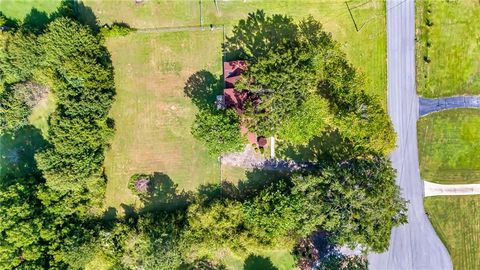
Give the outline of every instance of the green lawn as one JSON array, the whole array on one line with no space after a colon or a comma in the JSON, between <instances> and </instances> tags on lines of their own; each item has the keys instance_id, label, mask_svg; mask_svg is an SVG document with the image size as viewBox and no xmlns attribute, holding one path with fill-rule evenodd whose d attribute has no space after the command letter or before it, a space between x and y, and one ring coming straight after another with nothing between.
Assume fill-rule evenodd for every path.
<instances>
[{"instance_id":1,"label":"green lawn","mask_svg":"<svg viewBox=\"0 0 480 270\"><path fill-rule=\"evenodd\" d=\"M358 0L348 1L358 27L364 26L357 32L344 1L328 0L244 0L217 1L218 9L215 5L213 0L169 0L147 1L141 4L136 4L132 1L111 1L83 0L84 11L94 13L101 24L117 21L126 23L133 27L142 28L157 28L201 25L201 20L206 28L211 24L225 24L227 35L232 27L241 19L246 17L248 13L262 8L268 13L275 13L286 14L298 19L311 15L323 23L327 31L332 32L334 38L339 42L351 61L365 76L367 82L366 91L378 95L386 105L386 44L385 5L384 1L370 1ZM202 4L200 17L200 1Z\"/></svg>"},{"instance_id":2,"label":"green lawn","mask_svg":"<svg viewBox=\"0 0 480 270\"><path fill-rule=\"evenodd\" d=\"M188 78L197 71L206 69L220 77L221 69L221 44L223 37L222 31L200 31L198 32L162 33L154 34L132 34L126 37L107 39L107 46L111 54L115 72L115 81L117 93L116 100L110 113L115 122L116 132L105 161L105 167L108 180L106 194L106 206L118 207L122 204L136 204L137 199L127 188L128 179L135 173L163 172L183 189L190 190L201 184L220 181L220 170L217 157L209 156L204 146L192 137L190 129L197 109L184 94L183 89Z\"/></svg>"},{"instance_id":3,"label":"green lawn","mask_svg":"<svg viewBox=\"0 0 480 270\"><path fill-rule=\"evenodd\" d=\"M453 262L454 269L459 270L469 270L480 269L480 196L449 196L427 197L424 202L426 211L435 229L450 253L451 258Z\"/></svg>"},{"instance_id":4,"label":"green lawn","mask_svg":"<svg viewBox=\"0 0 480 270\"><path fill-rule=\"evenodd\" d=\"M237 255L227 252L226 256L224 257L223 262L227 269L250 270L288 270L295 269L295 262L293 257L288 250L271 250L269 251L261 251L254 253L250 254L245 257L241 257Z\"/></svg>"},{"instance_id":5,"label":"green lawn","mask_svg":"<svg viewBox=\"0 0 480 270\"><path fill-rule=\"evenodd\" d=\"M421 175L424 180L447 184L474 183L480 181L480 155L478 154L480 150L480 110L472 109L457 109L438 112L421 118L418 122L418 139L419 159Z\"/></svg>"},{"instance_id":6,"label":"green lawn","mask_svg":"<svg viewBox=\"0 0 480 270\"><path fill-rule=\"evenodd\" d=\"M21 20L28 14L29 14L32 8L34 8L41 12L45 12L49 14L57 9L61 1L62 0L0 0L0 12L4 13L8 17Z\"/></svg>"},{"instance_id":7,"label":"green lawn","mask_svg":"<svg viewBox=\"0 0 480 270\"><path fill-rule=\"evenodd\" d=\"M476 0L443 1L427 0L418 0L416 10L417 32L417 77L418 93L423 96L432 97L472 94L480 94L480 7L480 2Z\"/></svg>"}]
</instances>

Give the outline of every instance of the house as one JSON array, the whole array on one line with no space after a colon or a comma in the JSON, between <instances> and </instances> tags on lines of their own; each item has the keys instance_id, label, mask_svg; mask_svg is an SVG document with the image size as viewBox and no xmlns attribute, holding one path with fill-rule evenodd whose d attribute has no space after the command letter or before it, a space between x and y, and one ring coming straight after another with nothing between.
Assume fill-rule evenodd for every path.
<instances>
[{"instance_id":1,"label":"house","mask_svg":"<svg viewBox=\"0 0 480 270\"><path fill-rule=\"evenodd\" d=\"M224 83L225 81L223 95L217 96L216 104L218 109L233 108L241 116L244 111L244 104L249 100L258 99L254 94L247 90L241 90L235 89L235 83L240 79L241 75L247 68L247 63L242 60L224 62ZM241 124L240 128L243 135L246 135L250 143L260 148L266 147L268 145L268 141L266 138L249 131L245 125Z\"/></svg>"}]
</instances>

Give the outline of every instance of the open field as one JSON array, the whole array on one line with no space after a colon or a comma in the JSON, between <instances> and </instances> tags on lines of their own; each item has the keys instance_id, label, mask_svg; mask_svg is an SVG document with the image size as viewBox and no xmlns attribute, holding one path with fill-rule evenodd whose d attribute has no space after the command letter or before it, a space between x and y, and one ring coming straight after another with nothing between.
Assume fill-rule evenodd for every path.
<instances>
[{"instance_id":1,"label":"open field","mask_svg":"<svg viewBox=\"0 0 480 270\"><path fill-rule=\"evenodd\" d=\"M475 183L480 181L480 155L478 155L480 148L480 110L470 109L458 109L439 112L420 118L417 124L418 128L418 139L419 159L421 175L424 180L445 184Z\"/></svg>"},{"instance_id":2,"label":"open field","mask_svg":"<svg viewBox=\"0 0 480 270\"><path fill-rule=\"evenodd\" d=\"M453 263L454 269L459 270L476 269L480 269L480 196L442 196L425 198L425 209L436 231L449 251Z\"/></svg>"},{"instance_id":3,"label":"open field","mask_svg":"<svg viewBox=\"0 0 480 270\"><path fill-rule=\"evenodd\" d=\"M275 13L286 14L298 19L311 15L322 23L327 31L332 32L334 38L339 42L353 64L364 73L367 83L366 90L379 96L386 106L386 41L385 18L385 1L369 1L359 0L349 1L349 5L358 28L361 28L359 32L356 31L354 24L344 1L324 0L247 0L217 1L217 8L213 1L175 0L146 1L142 4L136 4L132 1L111 1L83 0L83 4L86 10L90 9L95 15L100 23L124 22L133 27L142 28L162 28L200 25L201 20L208 30L210 24L225 25L227 35L234 25L241 19L246 18L247 14L261 8L270 14Z\"/></svg>"},{"instance_id":4,"label":"open field","mask_svg":"<svg viewBox=\"0 0 480 270\"><path fill-rule=\"evenodd\" d=\"M41 12L51 13L57 9L61 1L59 0L0 0L0 12L4 13L5 16L15 19L23 19L26 15L30 13L31 9L34 8Z\"/></svg>"},{"instance_id":5,"label":"open field","mask_svg":"<svg viewBox=\"0 0 480 270\"><path fill-rule=\"evenodd\" d=\"M420 95L427 97L434 97L469 94L480 94L480 45L479 41L480 33L480 2L475 0L445 1L421 0L416 2L417 42L417 90Z\"/></svg>"},{"instance_id":6,"label":"open field","mask_svg":"<svg viewBox=\"0 0 480 270\"><path fill-rule=\"evenodd\" d=\"M217 158L209 156L205 148L191 136L190 129L197 108L184 95L185 82L192 74L203 69L208 70L219 76L221 72L221 43L223 36L221 31L207 31L203 32L190 32L147 34L132 34L126 37L109 39L107 43L115 69L115 80L117 91L116 100L110 114L115 121L116 131L111 147L106 156L105 167L108 179L106 195L106 206L118 207L122 204L135 203L135 198L127 188L128 179L135 173L161 172L167 174L182 189L190 190L201 184L219 181L219 167Z\"/></svg>"}]
</instances>

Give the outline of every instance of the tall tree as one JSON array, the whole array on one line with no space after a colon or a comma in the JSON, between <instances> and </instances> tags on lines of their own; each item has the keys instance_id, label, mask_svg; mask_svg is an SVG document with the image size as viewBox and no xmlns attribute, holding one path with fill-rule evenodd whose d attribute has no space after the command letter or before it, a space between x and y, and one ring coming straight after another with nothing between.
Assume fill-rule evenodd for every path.
<instances>
[{"instance_id":1,"label":"tall tree","mask_svg":"<svg viewBox=\"0 0 480 270\"><path fill-rule=\"evenodd\" d=\"M311 223L324 230L333 234L339 244L359 244L376 252L383 252L388 248L391 229L406 222L406 209L405 202L400 196L399 188L395 184L395 172L392 168L389 159L382 157L373 157L371 158L358 158L324 164L323 168L315 175L300 176L293 180L295 185L293 191L306 199L304 210L311 219ZM305 235L312 233L305 230Z\"/></svg>"}]
</instances>

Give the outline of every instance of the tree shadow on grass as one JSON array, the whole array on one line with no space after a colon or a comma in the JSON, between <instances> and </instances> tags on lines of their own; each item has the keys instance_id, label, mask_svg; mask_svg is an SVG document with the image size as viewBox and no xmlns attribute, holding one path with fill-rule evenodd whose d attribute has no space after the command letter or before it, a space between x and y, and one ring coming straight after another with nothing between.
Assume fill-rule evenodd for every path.
<instances>
[{"instance_id":1,"label":"tree shadow on grass","mask_svg":"<svg viewBox=\"0 0 480 270\"><path fill-rule=\"evenodd\" d=\"M85 6L83 2L81 1L75 1L74 8L75 16L81 23L90 27L94 32L94 33L98 33L100 29L99 25L98 24L99 22L91 7Z\"/></svg>"},{"instance_id":2,"label":"tree shadow on grass","mask_svg":"<svg viewBox=\"0 0 480 270\"><path fill-rule=\"evenodd\" d=\"M34 157L34 154L44 149L47 145L47 143L42 136L41 131L33 126L29 125L20 129L13 133L7 133L0 137L0 179L7 175L11 175L17 177L17 178L39 173Z\"/></svg>"},{"instance_id":3,"label":"tree shadow on grass","mask_svg":"<svg viewBox=\"0 0 480 270\"><path fill-rule=\"evenodd\" d=\"M365 150L355 146L351 141L344 137L336 130L331 129L326 131L310 140L308 144L304 145L288 145L290 144L283 145L277 148L278 155L284 158L299 161L307 162L334 161L338 161L348 159L363 154Z\"/></svg>"},{"instance_id":4,"label":"tree shadow on grass","mask_svg":"<svg viewBox=\"0 0 480 270\"><path fill-rule=\"evenodd\" d=\"M260 193L264 189L274 183L281 181L285 181L289 182L290 180L291 173L287 171L266 170L258 169L254 169L251 171L246 173L246 179L241 181L236 184L230 182L224 181L220 183L202 185L196 190L203 204L208 204L215 201L226 199L237 200L242 201L253 197Z\"/></svg>"},{"instance_id":5,"label":"tree shadow on grass","mask_svg":"<svg viewBox=\"0 0 480 270\"><path fill-rule=\"evenodd\" d=\"M216 78L214 74L206 70L200 70L190 76L185 84L184 89L184 94L191 99L192 103L200 109L205 109L210 107L214 104L217 95L221 94L223 89L221 82L223 80Z\"/></svg>"},{"instance_id":6,"label":"tree shadow on grass","mask_svg":"<svg viewBox=\"0 0 480 270\"><path fill-rule=\"evenodd\" d=\"M243 270L248 270L278 270L278 268L274 266L272 262L269 258L262 256L251 254L244 262Z\"/></svg>"},{"instance_id":7,"label":"tree shadow on grass","mask_svg":"<svg viewBox=\"0 0 480 270\"><path fill-rule=\"evenodd\" d=\"M182 191L178 191L178 184L175 184L168 175L160 172L155 172L151 178L148 186L148 190L146 195L140 196L145 206L138 212L142 213L156 210L173 211L186 208L188 205L189 193Z\"/></svg>"},{"instance_id":8,"label":"tree shadow on grass","mask_svg":"<svg viewBox=\"0 0 480 270\"><path fill-rule=\"evenodd\" d=\"M23 20L22 26L23 26L22 30L36 34L41 34L45 29L50 21L50 19L47 13L43 11L39 11L38 9L34 8L32 8L28 14L27 14Z\"/></svg>"}]
</instances>

